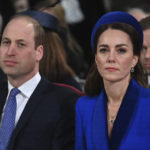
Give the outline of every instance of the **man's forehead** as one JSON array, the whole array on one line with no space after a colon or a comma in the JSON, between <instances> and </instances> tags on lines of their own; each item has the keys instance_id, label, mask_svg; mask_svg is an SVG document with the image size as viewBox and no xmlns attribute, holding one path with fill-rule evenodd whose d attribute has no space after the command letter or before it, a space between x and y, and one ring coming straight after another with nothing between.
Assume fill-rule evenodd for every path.
<instances>
[{"instance_id":1,"label":"man's forehead","mask_svg":"<svg viewBox=\"0 0 150 150\"><path fill-rule=\"evenodd\" d=\"M6 28L11 25L14 25L19 26L19 25L23 26L32 27L33 29L33 24L31 20L27 19L27 18L22 16L22 17L15 18L9 21L7 25L6 24Z\"/></svg>"},{"instance_id":2,"label":"man's forehead","mask_svg":"<svg viewBox=\"0 0 150 150\"><path fill-rule=\"evenodd\" d=\"M3 35L7 36L8 34L10 35L14 34L19 36L20 34L20 36L23 35L21 36L26 35L32 35L34 34L34 30L33 25L31 22L25 20L19 19L14 19L10 21L5 28L2 36L5 36Z\"/></svg>"}]
</instances>

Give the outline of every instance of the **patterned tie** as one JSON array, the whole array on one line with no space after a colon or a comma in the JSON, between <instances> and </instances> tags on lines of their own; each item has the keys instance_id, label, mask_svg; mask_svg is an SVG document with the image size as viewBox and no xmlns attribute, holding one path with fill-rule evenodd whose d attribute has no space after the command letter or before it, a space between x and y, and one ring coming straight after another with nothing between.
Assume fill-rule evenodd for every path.
<instances>
[{"instance_id":1,"label":"patterned tie","mask_svg":"<svg viewBox=\"0 0 150 150\"><path fill-rule=\"evenodd\" d=\"M17 88L13 88L15 89L12 89L9 97L5 108L4 113L3 119L1 123L0 136L0 150L6 150L7 148L8 143L11 136L13 130L15 126L15 122L16 110L16 95L20 92Z\"/></svg>"}]
</instances>

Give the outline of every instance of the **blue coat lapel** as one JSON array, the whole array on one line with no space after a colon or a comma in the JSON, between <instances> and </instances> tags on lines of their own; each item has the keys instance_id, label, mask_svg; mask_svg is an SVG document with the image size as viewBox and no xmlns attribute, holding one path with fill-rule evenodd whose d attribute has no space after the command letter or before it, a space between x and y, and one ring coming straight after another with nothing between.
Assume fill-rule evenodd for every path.
<instances>
[{"instance_id":1,"label":"blue coat lapel","mask_svg":"<svg viewBox=\"0 0 150 150\"><path fill-rule=\"evenodd\" d=\"M93 117L93 121L92 126L93 124L92 134L93 138L94 150L109 150L108 139L107 123L107 119L106 108L107 100L106 95L104 91L103 90L98 98L96 105L95 110Z\"/></svg>"},{"instance_id":2,"label":"blue coat lapel","mask_svg":"<svg viewBox=\"0 0 150 150\"><path fill-rule=\"evenodd\" d=\"M123 102L120 107L114 126L112 130L112 133L110 141L109 140L108 136L107 117L107 97L105 91L103 90L98 98L97 103L96 101L95 111L93 117L93 121L92 123L93 127L92 132L94 148L96 150L117 150L123 138L123 137L127 131L130 121L131 120L136 107L137 101L138 103L139 91L140 89L138 84L136 83L134 79L133 78L130 82L130 83L125 96L124 97Z\"/></svg>"},{"instance_id":3,"label":"blue coat lapel","mask_svg":"<svg viewBox=\"0 0 150 150\"><path fill-rule=\"evenodd\" d=\"M132 79L129 85L125 96L124 97L123 101L118 112L117 118L116 118L113 129L112 130L112 134L111 138L110 143L111 150L116 150L119 146L123 137L127 131L129 124L132 119L133 114L136 108L137 102L138 102L139 92L140 89L138 84L136 83L134 79Z\"/></svg>"}]
</instances>

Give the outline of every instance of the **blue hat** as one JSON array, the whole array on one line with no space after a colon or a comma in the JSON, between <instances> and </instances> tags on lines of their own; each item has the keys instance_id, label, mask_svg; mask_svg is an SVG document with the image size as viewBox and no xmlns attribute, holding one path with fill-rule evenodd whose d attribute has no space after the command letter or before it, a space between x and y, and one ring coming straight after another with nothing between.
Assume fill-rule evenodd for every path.
<instances>
[{"instance_id":1,"label":"blue hat","mask_svg":"<svg viewBox=\"0 0 150 150\"><path fill-rule=\"evenodd\" d=\"M125 12L119 11L113 11L111 12L110 12L102 16L97 22L94 27L92 31L91 40L91 45L93 52L94 50L94 43L95 35L97 31L101 26L105 24L120 23L125 23L130 25L139 33L141 44L141 48L143 44L143 32L141 27L138 21L131 15Z\"/></svg>"},{"instance_id":2,"label":"blue hat","mask_svg":"<svg viewBox=\"0 0 150 150\"><path fill-rule=\"evenodd\" d=\"M18 14L23 14L29 16L34 19L38 21L41 25L42 26L44 27L52 30L59 33L61 29L59 21L57 18L47 13L41 11L33 10L29 10L21 12Z\"/></svg>"}]
</instances>

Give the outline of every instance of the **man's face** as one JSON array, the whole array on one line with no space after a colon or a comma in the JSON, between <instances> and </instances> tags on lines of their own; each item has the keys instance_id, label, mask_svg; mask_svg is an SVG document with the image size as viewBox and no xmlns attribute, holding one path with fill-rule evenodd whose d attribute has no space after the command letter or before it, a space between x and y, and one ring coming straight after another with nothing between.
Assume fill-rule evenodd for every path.
<instances>
[{"instance_id":1,"label":"man's face","mask_svg":"<svg viewBox=\"0 0 150 150\"><path fill-rule=\"evenodd\" d=\"M6 27L3 33L2 38L0 50L0 64L3 71L8 75L8 79L14 80L17 79L21 80L21 82L25 82L37 73L39 68L39 62L43 55L43 51L42 46L39 46L35 49L34 33L33 24L28 21L24 18L17 18L12 20L11 20Z\"/></svg>"},{"instance_id":2,"label":"man's face","mask_svg":"<svg viewBox=\"0 0 150 150\"><path fill-rule=\"evenodd\" d=\"M144 39L143 48L140 55L140 61L143 67L146 72L146 73L150 74L150 29L147 29L143 31L144 35Z\"/></svg>"}]
</instances>

